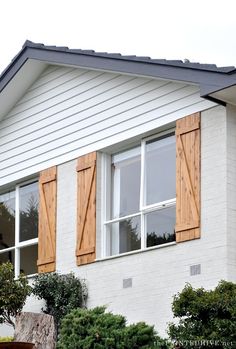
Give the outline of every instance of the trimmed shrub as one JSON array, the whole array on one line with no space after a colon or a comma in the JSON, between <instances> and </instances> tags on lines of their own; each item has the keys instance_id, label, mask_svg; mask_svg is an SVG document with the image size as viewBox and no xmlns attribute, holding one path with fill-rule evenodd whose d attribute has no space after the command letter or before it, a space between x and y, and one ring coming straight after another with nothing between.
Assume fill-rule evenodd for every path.
<instances>
[{"instance_id":1,"label":"trimmed shrub","mask_svg":"<svg viewBox=\"0 0 236 349\"><path fill-rule=\"evenodd\" d=\"M139 322L139 323L127 326L124 332L124 348L145 348L148 344L148 346L154 344L156 340L156 334L153 326L150 326L143 322Z\"/></svg>"},{"instance_id":2,"label":"trimmed shrub","mask_svg":"<svg viewBox=\"0 0 236 349\"><path fill-rule=\"evenodd\" d=\"M146 349L154 347L159 338L156 334L153 327L148 325L143 322L127 326L125 317L121 315L115 315L109 312L105 314L105 307L97 307L91 310L81 309L75 309L68 314L62 321L61 328L57 345L57 349L132 349Z\"/></svg>"},{"instance_id":3,"label":"trimmed shrub","mask_svg":"<svg viewBox=\"0 0 236 349\"><path fill-rule=\"evenodd\" d=\"M56 329L58 330L60 323L61 319L70 311L75 308L83 307L85 303L87 296L87 289L84 282L79 279L72 273L67 274L63 275L56 273L48 273L44 274L40 274L36 276L33 286L33 294L38 297L45 300L46 308L41 310L47 314L52 315L54 318Z\"/></svg>"}]
</instances>

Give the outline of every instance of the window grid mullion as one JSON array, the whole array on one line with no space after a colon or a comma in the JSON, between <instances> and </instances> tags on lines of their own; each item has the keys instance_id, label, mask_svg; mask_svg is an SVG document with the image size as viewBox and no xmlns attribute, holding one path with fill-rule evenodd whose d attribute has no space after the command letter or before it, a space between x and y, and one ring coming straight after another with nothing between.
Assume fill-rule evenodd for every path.
<instances>
[{"instance_id":1,"label":"window grid mullion","mask_svg":"<svg viewBox=\"0 0 236 349\"><path fill-rule=\"evenodd\" d=\"M145 217L143 212L143 208L146 201L146 186L145 182L146 182L145 163L145 142L143 139L141 142L141 167L140 186L140 203L141 223L141 249L147 248L146 247L146 239L145 234L146 236Z\"/></svg>"},{"instance_id":2,"label":"window grid mullion","mask_svg":"<svg viewBox=\"0 0 236 349\"><path fill-rule=\"evenodd\" d=\"M15 250L15 246L11 247L3 249L0 250L0 254L6 253L7 252L14 251Z\"/></svg>"},{"instance_id":3,"label":"window grid mullion","mask_svg":"<svg viewBox=\"0 0 236 349\"><path fill-rule=\"evenodd\" d=\"M161 210L175 205L176 203L176 198L175 198L164 201L160 202L159 202L145 206L144 206L142 211L144 211L146 213L158 210Z\"/></svg>"},{"instance_id":4,"label":"window grid mullion","mask_svg":"<svg viewBox=\"0 0 236 349\"><path fill-rule=\"evenodd\" d=\"M127 219L139 216L140 214L140 212L138 212L136 213L120 217L105 221L104 225L105 224L106 225L110 224L115 223L126 220Z\"/></svg>"},{"instance_id":5,"label":"window grid mullion","mask_svg":"<svg viewBox=\"0 0 236 349\"><path fill-rule=\"evenodd\" d=\"M109 212L110 203L110 199L109 201L110 195L110 187L106 186L106 182L107 183L111 184L107 177L108 170L107 172L108 167L108 165L110 169L110 165L107 159L107 156L103 153L102 152L101 159L101 177L102 181L101 186L101 194L102 192L101 199L101 203L102 207L101 214L101 221L104 222L106 221L106 218L110 216L110 210ZM107 252L107 241L108 237L107 228L105 224L102 225L101 236L101 256L102 258L106 256ZM109 195L108 193L109 190Z\"/></svg>"},{"instance_id":6,"label":"window grid mullion","mask_svg":"<svg viewBox=\"0 0 236 349\"><path fill-rule=\"evenodd\" d=\"M20 242L19 243L17 246L19 248L31 246L36 245L38 242L38 238L35 238L31 239Z\"/></svg>"},{"instance_id":7,"label":"window grid mullion","mask_svg":"<svg viewBox=\"0 0 236 349\"><path fill-rule=\"evenodd\" d=\"M146 229L145 224L146 226L145 220L145 216L143 212L141 212L141 249L145 249L146 247Z\"/></svg>"},{"instance_id":8,"label":"window grid mullion","mask_svg":"<svg viewBox=\"0 0 236 349\"><path fill-rule=\"evenodd\" d=\"M20 251L18 245L19 245L20 235L20 187L18 186L16 186L15 191L15 233L15 277L19 277L18 276L20 272Z\"/></svg>"},{"instance_id":9,"label":"window grid mullion","mask_svg":"<svg viewBox=\"0 0 236 349\"><path fill-rule=\"evenodd\" d=\"M142 141L141 144L141 168L140 185L140 212L142 211L145 201L146 191L145 186L145 176L146 178L145 171L145 141Z\"/></svg>"}]
</instances>

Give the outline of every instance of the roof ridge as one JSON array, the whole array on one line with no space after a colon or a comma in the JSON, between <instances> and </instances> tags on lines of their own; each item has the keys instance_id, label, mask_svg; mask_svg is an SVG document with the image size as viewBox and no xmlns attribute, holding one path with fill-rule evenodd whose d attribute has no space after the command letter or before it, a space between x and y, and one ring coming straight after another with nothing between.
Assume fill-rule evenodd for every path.
<instances>
[{"instance_id":1,"label":"roof ridge","mask_svg":"<svg viewBox=\"0 0 236 349\"><path fill-rule=\"evenodd\" d=\"M36 43L29 40L26 40L22 48L23 49L27 47L45 50L49 50L62 52L66 52L74 54L89 55L91 56L102 57L113 59L132 61L139 62L143 62L151 64L155 64L169 66L178 67L197 70L218 72L221 73L230 73L236 70L236 66L227 66L219 67L215 64L192 62L186 59L186 61L181 60L167 59L160 59L152 58L148 56L124 55L120 53L96 52L98 51L83 49L72 49L66 46L61 46L45 45L41 43Z\"/></svg>"}]
</instances>

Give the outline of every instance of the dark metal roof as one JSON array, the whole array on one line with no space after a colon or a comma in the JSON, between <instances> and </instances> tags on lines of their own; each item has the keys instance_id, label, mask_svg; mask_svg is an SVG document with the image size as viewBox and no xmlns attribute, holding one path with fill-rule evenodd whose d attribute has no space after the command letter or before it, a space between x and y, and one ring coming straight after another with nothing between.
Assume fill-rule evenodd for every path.
<instances>
[{"instance_id":1,"label":"dark metal roof","mask_svg":"<svg viewBox=\"0 0 236 349\"><path fill-rule=\"evenodd\" d=\"M88 56L99 57L120 60L125 61L144 62L150 64L154 64L177 67L182 67L190 69L208 71L212 71L222 73L230 73L236 71L236 69L234 66L218 67L214 64L205 64L189 62L188 60L184 62L180 60L153 59L149 57L138 56L134 55L122 55L118 53L96 52L92 50L72 49L67 47L49 46L43 45L45 44L34 43L28 40L27 40L23 46L23 48L28 47L46 50L56 52L63 52Z\"/></svg>"},{"instance_id":2,"label":"dark metal roof","mask_svg":"<svg viewBox=\"0 0 236 349\"><path fill-rule=\"evenodd\" d=\"M32 42L27 40L24 44L21 50L13 59L9 66L4 70L0 76L0 92L3 90L28 59L38 60L46 63L70 65L87 68L104 70L165 79L189 82L187 83L199 84L202 96L207 97L208 94L226 87L231 86L236 84L236 69L234 66L224 67L218 67L213 64L208 64L192 63L187 60L184 62L180 60L150 59L150 57L128 56L116 53L96 52L91 50L71 49L67 47L48 46L41 44Z\"/></svg>"}]
</instances>

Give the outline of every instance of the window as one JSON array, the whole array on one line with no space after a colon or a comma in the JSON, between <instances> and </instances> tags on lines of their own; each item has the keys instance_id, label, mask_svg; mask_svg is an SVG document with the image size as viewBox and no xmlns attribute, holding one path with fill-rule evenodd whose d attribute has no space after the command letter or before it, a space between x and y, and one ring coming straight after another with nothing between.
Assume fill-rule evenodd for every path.
<instances>
[{"instance_id":1,"label":"window","mask_svg":"<svg viewBox=\"0 0 236 349\"><path fill-rule=\"evenodd\" d=\"M20 272L24 272L27 275L33 274L37 272L38 238L38 183L36 182L17 185L13 190L0 194L0 263L9 261L14 264L16 278Z\"/></svg>"},{"instance_id":2,"label":"window","mask_svg":"<svg viewBox=\"0 0 236 349\"><path fill-rule=\"evenodd\" d=\"M150 138L142 141L140 145L136 147L114 155L111 158L110 183L111 181L110 192L107 194L105 226L105 249L104 254L108 256L146 248L174 241L175 239L175 213L176 199L175 176L176 172L175 163L176 154L175 147L175 137L173 133Z\"/></svg>"}]
</instances>

